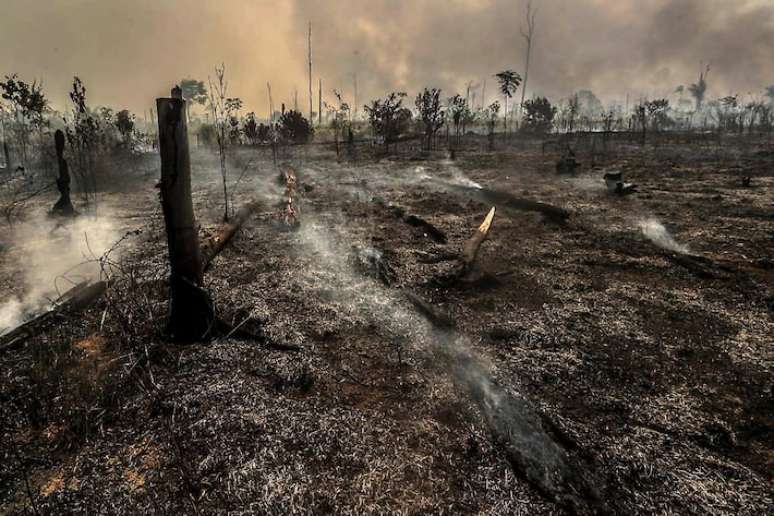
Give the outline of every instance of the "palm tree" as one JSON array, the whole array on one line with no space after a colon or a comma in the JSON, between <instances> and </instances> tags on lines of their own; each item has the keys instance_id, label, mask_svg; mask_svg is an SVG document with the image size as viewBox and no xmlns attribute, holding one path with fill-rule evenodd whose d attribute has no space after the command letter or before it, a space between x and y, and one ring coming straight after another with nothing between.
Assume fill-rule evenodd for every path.
<instances>
[{"instance_id":1,"label":"palm tree","mask_svg":"<svg viewBox=\"0 0 774 516\"><path fill-rule=\"evenodd\" d=\"M500 85L500 90L504 97L504 124L506 135L508 131L507 119L508 107L508 99L511 98L522 81L521 75L511 70L506 70L495 75Z\"/></svg>"}]
</instances>

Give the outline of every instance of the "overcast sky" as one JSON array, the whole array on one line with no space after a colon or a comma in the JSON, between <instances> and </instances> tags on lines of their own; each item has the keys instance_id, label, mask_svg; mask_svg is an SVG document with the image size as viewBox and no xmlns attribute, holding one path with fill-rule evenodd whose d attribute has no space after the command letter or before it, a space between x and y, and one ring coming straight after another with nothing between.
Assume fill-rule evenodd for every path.
<instances>
[{"instance_id":1,"label":"overcast sky","mask_svg":"<svg viewBox=\"0 0 774 516\"><path fill-rule=\"evenodd\" d=\"M215 65L224 61L229 82L229 95L243 98L247 109L264 116L267 110L266 81L271 82L275 105L282 101L292 104L293 89L298 88L299 104L307 111L307 23L313 22L313 71L316 103L318 78L322 78L325 98L337 87L351 103L354 71L358 71L359 104L395 89L413 94L424 85L443 88L444 96L463 91L469 80L480 87L486 78L488 99L495 94L493 74L507 68L524 73L525 43L520 33L527 0L0 0L0 74L18 73L23 79L39 79L56 108L63 107L74 74L85 82L91 102L142 112L183 76L207 80ZM590 89L605 99L615 99L664 96L697 79L701 62L710 63L709 96L714 97L730 94L757 95L774 80L774 0L532 0L537 12L534 50L527 92L559 99L579 89Z\"/></svg>"}]
</instances>

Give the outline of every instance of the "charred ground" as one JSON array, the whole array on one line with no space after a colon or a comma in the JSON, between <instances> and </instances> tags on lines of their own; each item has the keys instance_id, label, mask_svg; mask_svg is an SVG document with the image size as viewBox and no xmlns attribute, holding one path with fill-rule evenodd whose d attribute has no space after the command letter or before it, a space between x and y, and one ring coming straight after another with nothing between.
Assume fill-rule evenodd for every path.
<instances>
[{"instance_id":1,"label":"charred ground","mask_svg":"<svg viewBox=\"0 0 774 516\"><path fill-rule=\"evenodd\" d=\"M399 294L415 292L452 321L500 387L530 400L556 440L580 457L614 511L633 513L762 514L772 509L772 334L774 152L763 142L736 139L683 142L667 137L645 146L619 143L602 168L621 170L640 192L624 198L608 194L601 179L605 170L583 167L576 176L556 176L556 151L542 152L541 141L517 138L489 153L485 141L471 138L452 161L445 153L422 152L405 142L393 156L379 157L366 145L338 161L328 146L292 147L281 161L294 165L300 184L300 230L286 232L275 222L281 191L269 150L240 149L232 166L248 171L235 193L235 205L257 198L263 205L206 275L220 317L266 339L251 339L239 332L219 334L211 343L177 347L164 343L166 251L157 192L157 158L151 155L122 192L102 192L102 205L121 233L141 230L122 241L119 259L99 262L111 281L105 297L87 310L29 340L22 348L0 356L3 424L0 506L7 513L111 512L404 513L554 513L562 511L513 470L499 443L488 434L479 411L453 380L455 365L423 328L426 322ZM543 215L499 208L472 275L461 281L447 281L451 259L492 207L450 186L471 183L564 208L572 214L568 221L547 220ZM200 151L192 155L195 210L205 236L222 216L214 156ZM691 267L643 235L642 223L662 223L678 243L713 261L708 267ZM0 271L4 290L23 295L12 233L4 227ZM387 203L396 204L442 231L446 242L396 216ZM270 349L266 342L299 347L298 351ZM742 176L753 176L750 187L741 186Z\"/></svg>"}]
</instances>

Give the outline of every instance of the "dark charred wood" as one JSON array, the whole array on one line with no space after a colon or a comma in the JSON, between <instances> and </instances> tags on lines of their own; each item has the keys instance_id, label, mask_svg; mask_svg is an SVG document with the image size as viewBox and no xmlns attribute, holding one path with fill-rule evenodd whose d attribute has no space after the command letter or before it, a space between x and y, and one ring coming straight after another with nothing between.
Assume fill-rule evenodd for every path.
<instances>
[{"instance_id":1,"label":"dark charred wood","mask_svg":"<svg viewBox=\"0 0 774 516\"><path fill-rule=\"evenodd\" d=\"M167 237L171 270L170 281L170 314L167 326L167 334L171 340L181 342L194 342L207 338L211 331L214 320L214 309L211 299L201 287L203 279L203 263L191 195L190 161L189 157L185 103L179 96L177 90L173 90L172 98L157 98L158 129L161 164L160 193Z\"/></svg>"},{"instance_id":2,"label":"dark charred wood","mask_svg":"<svg viewBox=\"0 0 774 516\"><path fill-rule=\"evenodd\" d=\"M214 235L202 244L202 259L205 272L210 268L215 257L227 247L229 243L243 225L258 209L259 203L255 202L251 202L242 207L231 217L229 221L224 223L216 230Z\"/></svg>"},{"instance_id":3,"label":"dark charred wood","mask_svg":"<svg viewBox=\"0 0 774 516\"><path fill-rule=\"evenodd\" d=\"M387 201L382 198L377 196L371 200L376 204L385 209L395 217L401 220L410 226L415 227L421 230L436 243L447 243L448 239L445 233L434 225L423 218L415 214L409 213L407 208Z\"/></svg>"},{"instance_id":4,"label":"dark charred wood","mask_svg":"<svg viewBox=\"0 0 774 516\"><path fill-rule=\"evenodd\" d=\"M64 133L60 130L55 131L55 147L57 159L59 175L56 181L57 188L60 194L60 197L51 210L51 214L60 216L69 217L76 216L77 213L72 204L70 196L70 188L71 178L67 162L63 157L65 141Z\"/></svg>"},{"instance_id":5,"label":"dark charred wood","mask_svg":"<svg viewBox=\"0 0 774 516\"><path fill-rule=\"evenodd\" d=\"M511 394L490 380L480 364L463 347L453 344L459 336L454 329L454 321L412 292L403 292L406 298L439 332L440 348L451 363L455 382L467 391L470 397L477 406L494 441L504 452L514 471L530 483L544 496L574 514L612 514L613 512L600 492L601 481L578 454L569 450L563 443L567 436L553 437L552 430L556 425L544 414L535 409L527 399Z\"/></svg>"},{"instance_id":6,"label":"dark charred wood","mask_svg":"<svg viewBox=\"0 0 774 516\"><path fill-rule=\"evenodd\" d=\"M451 317L435 308L416 294L405 290L403 293L405 297L416 309L422 315L434 326L439 329L448 330L455 328L455 323Z\"/></svg>"},{"instance_id":7,"label":"dark charred wood","mask_svg":"<svg viewBox=\"0 0 774 516\"><path fill-rule=\"evenodd\" d=\"M302 351L300 347L295 345L277 342L273 339L266 335L264 331L260 328L256 330L246 328L240 325L235 326L227 322L220 318L216 319L216 330L219 335L228 338L232 337L238 340L246 340L258 342L261 346L271 350L289 352L297 352Z\"/></svg>"},{"instance_id":8,"label":"dark charred wood","mask_svg":"<svg viewBox=\"0 0 774 516\"><path fill-rule=\"evenodd\" d=\"M0 353L18 348L31 337L44 331L54 324L84 309L99 299L106 292L107 284L103 281L93 283L83 282L75 286L64 294L47 310L35 316L8 332L0 336Z\"/></svg>"},{"instance_id":9,"label":"dark charred wood","mask_svg":"<svg viewBox=\"0 0 774 516\"><path fill-rule=\"evenodd\" d=\"M485 188L479 188L464 186L453 184L448 184L447 188L454 193L487 205L493 205L500 209L507 211L517 211L536 212L540 213L552 221L563 222L570 218L570 212L562 208L545 203L517 197L509 193Z\"/></svg>"}]
</instances>

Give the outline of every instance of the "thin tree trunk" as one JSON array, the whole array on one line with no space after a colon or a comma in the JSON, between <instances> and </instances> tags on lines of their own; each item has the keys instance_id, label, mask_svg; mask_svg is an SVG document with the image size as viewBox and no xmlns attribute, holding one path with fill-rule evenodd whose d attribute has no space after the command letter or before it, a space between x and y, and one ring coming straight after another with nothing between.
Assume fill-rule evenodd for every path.
<instances>
[{"instance_id":1,"label":"thin tree trunk","mask_svg":"<svg viewBox=\"0 0 774 516\"><path fill-rule=\"evenodd\" d=\"M269 103L269 114L268 119L269 123L273 123L273 103L270 84L271 83L267 82L268 97Z\"/></svg>"},{"instance_id":2,"label":"thin tree trunk","mask_svg":"<svg viewBox=\"0 0 774 516\"><path fill-rule=\"evenodd\" d=\"M525 39L527 43L525 70L524 79L522 87L521 101L519 107L518 120L521 125L522 114L528 80L532 44L532 40L534 32L534 28L535 14L532 9L531 2L528 2L527 7L527 12L526 16L527 22L527 30L526 34L522 29L522 35Z\"/></svg>"},{"instance_id":3,"label":"thin tree trunk","mask_svg":"<svg viewBox=\"0 0 774 516\"><path fill-rule=\"evenodd\" d=\"M313 119L313 101L312 78L312 25L309 21L308 44L308 65L309 73L308 77L309 109L309 122L311 126Z\"/></svg>"}]
</instances>

